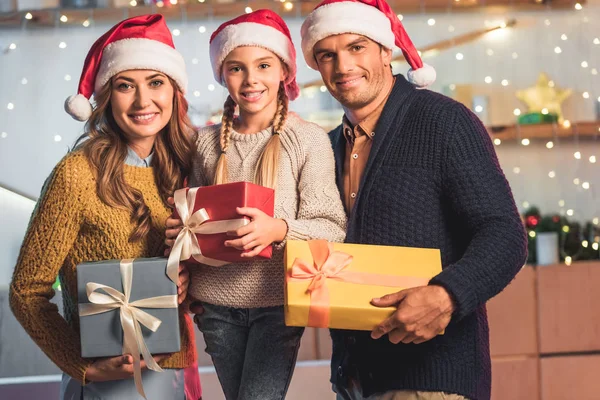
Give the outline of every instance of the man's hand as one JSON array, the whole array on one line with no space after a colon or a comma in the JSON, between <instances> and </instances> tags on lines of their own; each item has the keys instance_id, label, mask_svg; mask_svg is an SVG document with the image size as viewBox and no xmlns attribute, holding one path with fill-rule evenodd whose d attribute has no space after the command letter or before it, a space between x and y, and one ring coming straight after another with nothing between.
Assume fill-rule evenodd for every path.
<instances>
[{"instance_id":1,"label":"man's hand","mask_svg":"<svg viewBox=\"0 0 600 400\"><path fill-rule=\"evenodd\" d=\"M287 233L287 225L285 221L281 219L276 219L269 216L257 208L246 207L238 208L237 209L238 214L249 217L253 220L250 223L236 230L226 233L230 236L238 237L238 239L225 241L225 246L247 251L240 256L249 258L257 256L265 248L274 242L279 242L284 240Z\"/></svg>"},{"instance_id":2,"label":"man's hand","mask_svg":"<svg viewBox=\"0 0 600 400\"><path fill-rule=\"evenodd\" d=\"M411 343L419 344L432 339L442 332L448 325L455 308L452 298L443 287L436 285L425 286L407 289L372 300L372 304L377 307L388 307L393 306L397 307L397 311L372 330L371 338L378 339L388 333L390 342L397 344L401 342L406 344Z\"/></svg>"}]
</instances>

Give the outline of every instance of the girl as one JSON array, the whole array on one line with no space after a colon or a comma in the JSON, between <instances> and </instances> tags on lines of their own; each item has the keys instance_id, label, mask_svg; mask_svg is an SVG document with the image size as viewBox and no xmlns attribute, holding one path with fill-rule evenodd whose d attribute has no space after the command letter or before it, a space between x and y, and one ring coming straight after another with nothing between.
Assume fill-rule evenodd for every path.
<instances>
[{"instance_id":1,"label":"girl","mask_svg":"<svg viewBox=\"0 0 600 400\"><path fill-rule=\"evenodd\" d=\"M303 328L284 326L283 297L284 276L283 253L285 240L321 238L331 241L344 241L346 217L335 181L333 154L328 136L321 128L288 113L288 101L297 97L295 52L288 28L279 15L267 10L259 10L224 23L213 33L210 43L210 54L215 79L229 90L229 95L225 103L222 123L202 129L199 133L190 186L200 186L239 181L249 181L275 189L275 219L254 208L239 208L238 212L251 218L252 223L229 234L233 237L224 245L247 250L248 263L213 267L202 265L191 268L190 296L202 302L204 312L197 319L227 400L279 400L285 397L295 364ZM180 220L169 219L166 244L171 245L179 230ZM271 243L275 246L271 260L251 259ZM234 118L234 109L239 107L239 117Z\"/></svg>"},{"instance_id":2,"label":"girl","mask_svg":"<svg viewBox=\"0 0 600 400\"><path fill-rule=\"evenodd\" d=\"M174 48L170 32L161 15L147 15L132 18L119 23L94 43L86 59L79 86L79 95L68 98L64 108L77 120L89 120L86 126L86 140L61 160L45 183L23 243L10 288L10 305L16 317L27 332L53 362L64 372L61 390L61 399L139 399L132 377L132 355L92 360L80 357L76 266L83 261L161 256L163 251L164 221L171 212L166 202L190 170L192 151L192 129L186 114L188 106L184 97L187 81L184 59ZM199 399L200 391L197 368L193 368L196 358L193 327L188 315L180 308L181 352L155 357L166 370L163 374L147 370L143 374L144 390L156 399ZM63 291L64 319L49 300L54 295L52 285L58 273ZM187 290L187 274L182 274L179 280L180 301ZM194 383L184 389L184 375L192 377L187 382ZM93 93L96 105L93 110L88 100Z\"/></svg>"}]
</instances>

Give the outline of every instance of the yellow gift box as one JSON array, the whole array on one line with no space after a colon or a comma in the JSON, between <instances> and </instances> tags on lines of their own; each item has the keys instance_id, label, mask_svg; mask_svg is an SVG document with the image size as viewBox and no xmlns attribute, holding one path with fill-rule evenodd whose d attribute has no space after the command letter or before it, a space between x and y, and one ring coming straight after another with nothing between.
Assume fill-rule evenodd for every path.
<instances>
[{"instance_id":1,"label":"yellow gift box","mask_svg":"<svg viewBox=\"0 0 600 400\"><path fill-rule=\"evenodd\" d=\"M408 288L427 285L430 279L441 272L441 257L439 249L432 249L386 246L331 243L322 240L306 241L295 241L291 240L286 243L285 256L286 277L285 282L285 322L287 326L305 326L370 331L394 312L395 307L379 308L371 305L371 299Z\"/></svg>"}]
</instances>

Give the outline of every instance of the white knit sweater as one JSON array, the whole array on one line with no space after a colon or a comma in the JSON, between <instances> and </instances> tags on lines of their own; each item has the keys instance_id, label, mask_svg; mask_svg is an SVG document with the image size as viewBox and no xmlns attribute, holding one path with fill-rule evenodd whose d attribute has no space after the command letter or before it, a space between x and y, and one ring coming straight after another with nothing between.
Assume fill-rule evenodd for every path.
<instances>
[{"instance_id":1,"label":"white knit sweater","mask_svg":"<svg viewBox=\"0 0 600 400\"><path fill-rule=\"evenodd\" d=\"M286 239L324 239L334 242L341 242L345 239L346 215L335 180L334 158L329 138L323 129L316 125L305 121L293 115L289 115L284 130L280 135L281 147L277 187L275 191L275 217L285 220L289 228ZM283 285L284 281L284 268L283 263L284 243L273 245L273 259L230 264L219 268L203 265L191 267L190 294L197 299L212 304L240 308L268 307L282 305L284 301ZM244 134L232 132L230 145L226 155L229 174L229 182L244 181L252 182L256 164L273 131L269 128L256 134ZM219 140L220 124L200 129L197 142L197 150L189 183L190 187L211 185L213 181L220 152Z\"/></svg>"}]
</instances>

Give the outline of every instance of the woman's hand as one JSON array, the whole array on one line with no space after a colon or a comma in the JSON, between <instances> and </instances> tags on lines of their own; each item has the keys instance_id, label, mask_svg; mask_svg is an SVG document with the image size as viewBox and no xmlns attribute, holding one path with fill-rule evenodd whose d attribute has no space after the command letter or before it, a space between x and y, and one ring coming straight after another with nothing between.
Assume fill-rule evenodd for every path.
<instances>
[{"instance_id":1,"label":"woman's hand","mask_svg":"<svg viewBox=\"0 0 600 400\"><path fill-rule=\"evenodd\" d=\"M182 220L170 217L165 222L166 227L165 236L166 236L165 243L167 247L165 251L165 256L169 255L172 248L179 233L183 227ZM174 206L174 201L173 197L169 197L167 201L169 205Z\"/></svg>"},{"instance_id":2,"label":"woman's hand","mask_svg":"<svg viewBox=\"0 0 600 400\"><path fill-rule=\"evenodd\" d=\"M182 304L185 299L187 295L190 282L189 272L187 266L181 263L179 265L179 270L178 293L178 304Z\"/></svg>"},{"instance_id":3,"label":"woman's hand","mask_svg":"<svg viewBox=\"0 0 600 400\"><path fill-rule=\"evenodd\" d=\"M249 217L252 221L248 224L236 230L226 233L230 236L238 237L238 239L229 240L225 242L225 246L247 251L240 256L248 258L257 256L265 248L275 242L280 242L284 240L288 229L286 222L281 219L276 219L267 215L262 211L256 208L246 207L238 207L236 210L238 214Z\"/></svg>"},{"instance_id":4,"label":"woman's hand","mask_svg":"<svg viewBox=\"0 0 600 400\"><path fill-rule=\"evenodd\" d=\"M87 368L85 377L87 381L94 382L98 382L128 379L133 377L133 358L130 354L106 358L101 358L97 360ZM152 356L157 363L168 357L169 354ZM146 369L147 367L145 361L141 359L141 368Z\"/></svg>"}]
</instances>

